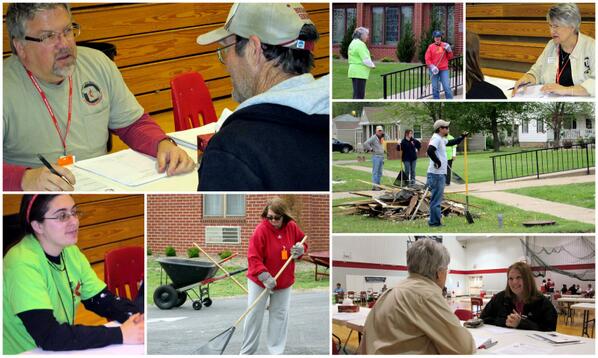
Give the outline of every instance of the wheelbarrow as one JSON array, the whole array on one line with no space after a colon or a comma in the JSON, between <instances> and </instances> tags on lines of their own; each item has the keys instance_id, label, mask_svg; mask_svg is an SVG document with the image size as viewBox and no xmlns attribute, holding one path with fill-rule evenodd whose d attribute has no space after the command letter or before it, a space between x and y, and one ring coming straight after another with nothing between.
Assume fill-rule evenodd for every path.
<instances>
[{"instance_id":1,"label":"wheelbarrow","mask_svg":"<svg viewBox=\"0 0 598 358\"><path fill-rule=\"evenodd\" d=\"M209 307L213 304L209 291L210 284L217 281L230 278L234 275L247 271L247 268L236 270L231 272L227 272L221 276L215 276L221 263L228 261L238 254L234 254L218 262L210 262L181 258L167 257L155 259L159 262L161 267L160 278L160 286L156 288L153 295L154 303L161 309L170 309L174 307L179 307L185 303L188 298L198 298L193 301L192 307L196 310L200 310L202 306Z\"/></svg>"}]
</instances>

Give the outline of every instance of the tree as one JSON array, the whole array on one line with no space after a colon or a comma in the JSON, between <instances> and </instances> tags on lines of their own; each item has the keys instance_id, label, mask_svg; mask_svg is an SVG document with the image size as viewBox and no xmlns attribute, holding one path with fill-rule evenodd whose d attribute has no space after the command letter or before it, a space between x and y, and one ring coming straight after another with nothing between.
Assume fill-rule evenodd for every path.
<instances>
[{"instance_id":1,"label":"tree","mask_svg":"<svg viewBox=\"0 0 598 358\"><path fill-rule=\"evenodd\" d=\"M342 40L340 47L340 53L343 58L348 59L348 48L350 44L353 39L353 34L355 30L356 26L355 20L353 20L347 29Z\"/></svg>"},{"instance_id":2,"label":"tree","mask_svg":"<svg viewBox=\"0 0 598 358\"><path fill-rule=\"evenodd\" d=\"M576 115L581 114L589 117L594 118L594 107L593 103L587 102L551 102L547 103L535 102L530 102L526 104L526 119L531 120L540 120L546 122L549 127L554 131L554 141L559 144L561 140L561 131L566 120L574 120Z\"/></svg>"},{"instance_id":3,"label":"tree","mask_svg":"<svg viewBox=\"0 0 598 358\"><path fill-rule=\"evenodd\" d=\"M526 110L525 103L519 102L483 102L470 103L447 103L444 107L444 119L452 122L451 127L475 133L490 131L493 137L493 150L496 152L500 151L500 139L499 135L500 131L511 131L513 122L523 117Z\"/></svg>"},{"instance_id":4,"label":"tree","mask_svg":"<svg viewBox=\"0 0 598 358\"><path fill-rule=\"evenodd\" d=\"M422 32L420 38L419 43L419 47L418 58L421 63L425 65L425 54L428 47L434 40L432 33L439 28L440 24L434 17L432 19L430 26L427 30Z\"/></svg>"},{"instance_id":5,"label":"tree","mask_svg":"<svg viewBox=\"0 0 598 358\"><path fill-rule=\"evenodd\" d=\"M397 45L396 55L400 62L411 62L415 53L416 49L416 44L412 28L411 22L407 21L402 31L400 40Z\"/></svg>"}]
</instances>

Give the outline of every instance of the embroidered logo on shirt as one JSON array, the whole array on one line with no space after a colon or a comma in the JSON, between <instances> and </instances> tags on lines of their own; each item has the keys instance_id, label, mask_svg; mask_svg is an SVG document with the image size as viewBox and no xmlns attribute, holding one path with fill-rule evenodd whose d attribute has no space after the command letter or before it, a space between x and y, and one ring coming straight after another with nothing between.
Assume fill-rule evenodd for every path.
<instances>
[{"instance_id":1,"label":"embroidered logo on shirt","mask_svg":"<svg viewBox=\"0 0 598 358\"><path fill-rule=\"evenodd\" d=\"M585 57L584 60L584 65L585 69L584 74L590 74L591 70L591 63L589 57Z\"/></svg>"},{"instance_id":2,"label":"embroidered logo on shirt","mask_svg":"<svg viewBox=\"0 0 598 358\"><path fill-rule=\"evenodd\" d=\"M95 105L101 102L103 96L101 91L98 85L93 82L85 82L82 87L81 94L86 103L90 105Z\"/></svg>"}]
</instances>

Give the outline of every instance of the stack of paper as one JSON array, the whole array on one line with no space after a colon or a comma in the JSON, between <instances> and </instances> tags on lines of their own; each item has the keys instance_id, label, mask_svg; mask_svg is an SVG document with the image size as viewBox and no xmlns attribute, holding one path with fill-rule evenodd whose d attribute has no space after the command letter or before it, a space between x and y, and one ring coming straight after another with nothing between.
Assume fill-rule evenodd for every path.
<instances>
[{"instance_id":1,"label":"stack of paper","mask_svg":"<svg viewBox=\"0 0 598 358\"><path fill-rule=\"evenodd\" d=\"M136 186L148 183L157 180L166 176L166 173L158 173L156 159L147 155L128 149L122 151L94 158L81 161L74 163L75 167L88 171L115 181L121 184L129 186Z\"/></svg>"},{"instance_id":2,"label":"stack of paper","mask_svg":"<svg viewBox=\"0 0 598 358\"><path fill-rule=\"evenodd\" d=\"M212 134L218 132L222 126L225 121L233 112L226 108L225 108L217 122L213 122L200 127L190 129L182 131L171 133L169 135L177 144L197 151L197 136L207 134Z\"/></svg>"}]
</instances>

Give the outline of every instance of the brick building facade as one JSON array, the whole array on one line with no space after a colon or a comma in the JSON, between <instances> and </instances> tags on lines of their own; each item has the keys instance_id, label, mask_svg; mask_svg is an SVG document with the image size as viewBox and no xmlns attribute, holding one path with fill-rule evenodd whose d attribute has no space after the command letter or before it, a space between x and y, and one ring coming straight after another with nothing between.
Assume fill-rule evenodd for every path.
<instances>
[{"instance_id":1,"label":"brick building facade","mask_svg":"<svg viewBox=\"0 0 598 358\"><path fill-rule=\"evenodd\" d=\"M261 214L268 200L277 195L209 194L204 195L194 194L183 195L179 194L165 195L147 195L146 213L147 217L147 247L151 249L156 256L163 256L166 247L171 246L175 248L178 256L184 257L188 248L194 247L193 242L197 243L210 254L216 254L224 250L236 251L241 256L246 256L249 240L255 228L261 221ZM299 226L308 237L309 251L320 251L329 249L329 230L330 204L328 195L278 195L288 202ZM240 228L240 243L206 243L206 227L213 229L223 227L234 227L236 231ZM224 207L223 215L219 216L213 212L207 213L215 207L226 206L227 199L234 202L236 206L230 210L235 211L232 216ZM215 205L207 209L206 200L216 201L225 205Z\"/></svg>"},{"instance_id":2,"label":"brick building facade","mask_svg":"<svg viewBox=\"0 0 598 358\"><path fill-rule=\"evenodd\" d=\"M446 36L442 38L452 45L455 55L461 55L463 51L463 3L333 3L333 11L332 37L333 45L333 53L339 54L340 44L347 29L354 18L357 27L362 26L370 29L370 38L367 44L374 61L387 57L397 60L396 53L397 42L401 37L402 28L407 21L411 22L415 39L418 43L422 33L430 27L433 14L441 24L441 29ZM418 62L417 50L412 62Z\"/></svg>"}]
</instances>

